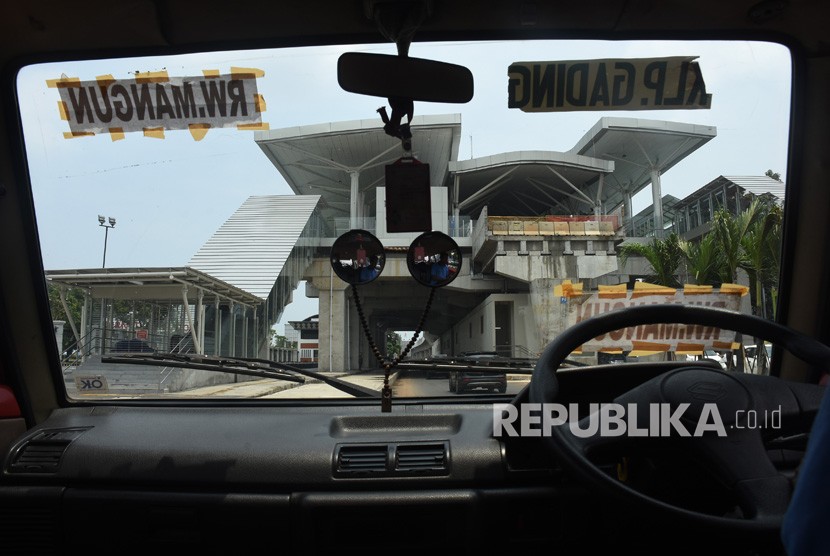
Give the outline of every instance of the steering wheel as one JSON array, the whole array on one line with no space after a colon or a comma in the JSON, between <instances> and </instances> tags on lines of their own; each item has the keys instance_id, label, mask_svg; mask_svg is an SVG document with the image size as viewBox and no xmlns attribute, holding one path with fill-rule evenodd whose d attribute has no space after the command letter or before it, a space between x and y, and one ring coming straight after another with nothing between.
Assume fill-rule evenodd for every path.
<instances>
[{"instance_id":1,"label":"steering wheel","mask_svg":"<svg viewBox=\"0 0 830 556\"><path fill-rule=\"evenodd\" d=\"M638 423L649 423L649 404L669 404L673 411L681 404L689 404L680 421L692 436L680 437L673 429L669 437L610 436L574 434L569 424L554 425L549 433L543 432L545 445L563 466L602 492L640 503L664 514L672 514L709 527L720 527L727 531L741 531L772 534L779 530L793 491L792 482L775 468L766 450L762 429L749 427L742 419L752 409L760 416L780 409L780 428L774 433L807 432L818 410L825 387L785 381L776 377L745 374L691 365L652 378L616 398L613 402L637 413ZM584 320L561 334L545 348L533 372L528 394L530 403L552 403L558 399L560 385L555 372L574 349L599 335L631 326L662 323L694 324L722 328L766 339L785 348L796 357L825 371L830 360L830 348L813 339L771 321L722 309L658 304L622 309ZM733 491L743 517L724 517L691 510L659 500L634 489L601 469L592 459L608 449L634 454L646 443L669 442L683 454L700 460L722 484ZM698 436L692 434L704 411L709 424L713 406L707 404L715 404L725 430L725 437L709 430ZM587 430L588 417L580 421L580 429Z\"/></svg>"}]
</instances>

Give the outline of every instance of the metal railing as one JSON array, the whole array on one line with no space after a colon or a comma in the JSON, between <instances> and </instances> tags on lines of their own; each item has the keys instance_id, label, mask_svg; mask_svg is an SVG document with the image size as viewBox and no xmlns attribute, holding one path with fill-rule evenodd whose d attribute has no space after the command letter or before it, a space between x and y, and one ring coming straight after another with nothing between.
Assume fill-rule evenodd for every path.
<instances>
[{"instance_id":1,"label":"metal railing","mask_svg":"<svg viewBox=\"0 0 830 556\"><path fill-rule=\"evenodd\" d=\"M524 345L514 344L506 344L502 345L496 345L495 348L496 352L501 355L517 359L524 359L537 360L540 354L531 350Z\"/></svg>"},{"instance_id":2,"label":"metal railing","mask_svg":"<svg viewBox=\"0 0 830 556\"><path fill-rule=\"evenodd\" d=\"M368 217L358 218L355 226L352 225L352 220L348 217L336 217L329 220L330 228L333 231L335 238L355 228L362 229L372 234L376 234L377 224L376 217ZM463 215L456 218L450 215L447 220L449 236L458 238L470 237L473 235L474 223L470 216Z\"/></svg>"},{"instance_id":3,"label":"metal railing","mask_svg":"<svg viewBox=\"0 0 830 556\"><path fill-rule=\"evenodd\" d=\"M69 346L61 356L61 369L64 374L73 368L80 366L92 355L105 355L115 353L128 353L162 351L169 351L179 353L188 353L193 351L192 337L188 334L175 335L170 338L162 334L148 335L146 339L135 338L135 331L109 328L92 327L86 335ZM165 366L159 373L159 383L160 387L174 369Z\"/></svg>"},{"instance_id":4,"label":"metal railing","mask_svg":"<svg viewBox=\"0 0 830 556\"><path fill-rule=\"evenodd\" d=\"M364 230L372 234L376 234L376 217L368 217L358 218L356 225L352 225L352 219L348 217L336 217L331 219L332 226L330 227L334 230L335 238L355 228Z\"/></svg>"}]
</instances>

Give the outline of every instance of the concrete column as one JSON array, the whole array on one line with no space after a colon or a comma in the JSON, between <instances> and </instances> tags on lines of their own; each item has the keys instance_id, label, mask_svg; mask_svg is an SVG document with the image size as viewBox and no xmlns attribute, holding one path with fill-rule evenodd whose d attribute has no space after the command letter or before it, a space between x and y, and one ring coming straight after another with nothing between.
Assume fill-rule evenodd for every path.
<instances>
[{"instance_id":1,"label":"concrete column","mask_svg":"<svg viewBox=\"0 0 830 556\"><path fill-rule=\"evenodd\" d=\"M233 357L236 355L236 317L235 304L231 300L229 307L229 355Z\"/></svg>"},{"instance_id":2,"label":"concrete column","mask_svg":"<svg viewBox=\"0 0 830 556\"><path fill-rule=\"evenodd\" d=\"M602 215L602 193L604 187L605 175L600 173L599 178L596 203L594 209L594 213L597 218Z\"/></svg>"},{"instance_id":3,"label":"concrete column","mask_svg":"<svg viewBox=\"0 0 830 556\"><path fill-rule=\"evenodd\" d=\"M343 372L347 370L347 349L345 288L346 284L338 279L326 278L313 278L314 286L319 289L319 358L318 367L320 371L326 371Z\"/></svg>"},{"instance_id":4,"label":"concrete column","mask_svg":"<svg viewBox=\"0 0 830 556\"><path fill-rule=\"evenodd\" d=\"M453 191L452 202L454 223L457 230L459 226L460 213L459 204L460 182L460 175L456 174L454 177L453 186ZM458 233L456 231L456 236Z\"/></svg>"},{"instance_id":5,"label":"concrete column","mask_svg":"<svg viewBox=\"0 0 830 556\"><path fill-rule=\"evenodd\" d=\"M633 223L633 210L632 197L630 191L630 189L626 188L623 193L624 207L625 214L624 216L624 220L621 224L625 227L627 235L629 233L628 226L629 223ZM633 224L630 231L631 235L634 235Z\"/></svg>"},{"instance_id":6,"label":"concrete column","mask_svg":"<svg viewBox=\"0 0 830 556\"><path fill-rule=\"evenodd\" d=\"M221 354L221 317L222 319L220 302L218 296L217 296L214 302L215 311L214 324L214 351L213 355L220 356Z\"/></svg>"},{"instance_id":7,"label":"concrete column","mask_svg":"<svg viewBox=\"0 0 830 556\"><path fill-rule=\"evenodd\" d=\"M196 316L195 320L196 330L196 344L198 347L198 353L204 355L204 331L205 327L204 320L205 317L204 312L204 290L198 289L197 295Z\"/></svg>"},{"instance_id":8,"label":"concrete column","mask_svg":"<svg viewBox=\"0 0 830 556\"><path fill-rule=\"evenodd\" d=\"M359 194L359 178L360 174L357 170L350 172L351 185L350 196L350 225L353 230L360 227L358 222L359 218L360 195Z\"/></svg>"},{"instance_id":9,"label":"concrete column","mask_svg":"<svg viewBox=\"0 0 830 556\"><path fill-rule=\"evenodd\" d=\"M249 355L248 351L249 341L248 335L249 331L249 321L247 313L249 309L243 305L242 314L243 327L242 334L242 353L243 357L248 357Z\"/></svg>"},{"instance_id":10,"label":"concrete column","mask_svg":"<svg viewBox=\"0 0 830 556\"><path fill-rule=\"evenodd\" d=\"M663 238L663 222L662 199L660 176L659 170L654 167L651 171L653 206L654 210L653 213L655 233L655 237L659 238Z\"/></svg>"}]
</instances>

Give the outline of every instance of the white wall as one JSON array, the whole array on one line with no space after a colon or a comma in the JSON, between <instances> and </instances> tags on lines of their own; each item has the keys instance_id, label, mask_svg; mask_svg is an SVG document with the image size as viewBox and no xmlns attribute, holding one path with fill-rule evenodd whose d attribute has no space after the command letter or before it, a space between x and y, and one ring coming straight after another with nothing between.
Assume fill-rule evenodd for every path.
<instances>
[{"instance_id":1,"label":"white wall","mask_svg":"<svg viewBox=\"0 0 830 556\"><path fill-rule=\"evenodd\" d=\"M496 350L495 341L495 303L504 301L513 303L512 325L513 345L523 346L532 352L539 353L544 346L540 346L534 318L528 294L491 294L448 332L441 336L441 352L456 355L465 351L492 351Z\"/></svg>"}]
</instances>

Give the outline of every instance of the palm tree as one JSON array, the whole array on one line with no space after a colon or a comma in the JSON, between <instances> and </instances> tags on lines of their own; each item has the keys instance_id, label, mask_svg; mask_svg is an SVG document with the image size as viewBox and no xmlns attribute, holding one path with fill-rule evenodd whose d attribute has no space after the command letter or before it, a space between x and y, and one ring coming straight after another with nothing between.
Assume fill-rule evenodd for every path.
<instances>
[{"instance_id":1,"label":"palm tree","mask_svg":"<svg viewBox=\"0 0 830 556\"><path fill-rule=\"evenodd\" d=\"M712 233L708 233L697 242L680 241L680 247L684 256L687 272L692 282L698 285L711 285L718 281L719 272L722 265L722 260L716 242L716 236Z\"/></svg>"},{"instance_id":2,"label":"palm tree","mask_svg":"<svg viewBox=\"0 0 830 556\"><path fill-rule=\"evenodd\" d=\"M776 204L771 207L771 212L773 213L774 223L769 230L766 236L767 251L769 263L768 270L766 274L764 285L769 293L770 303L769 310L765 311L765 315L772 319L776 318L777 299L781 261L783 218L783 211L782 207Z\"/></svg>"},{"instance_id":3,"label":"palm tree","mask_svg":"<svg viewBox=\"0 0 830 556\"><path fill-rule=\"evenodd\" d=\"M745 254L742 244L742 240L749 232L753 224L762 215L763 206L757 198L752 201L747 209L737 216L733 215L724 208L722 208L715 212L710 233L714 234L716 246L722 259L722 264L720 268L720 277L723 282L736 283L738 269L745 265Z\"/></svg>"},{"instance_id":4,"label":"palm tree","mask_svg":"<svg viewBox=\"0 0 830 556\"><path fill-rule=\"evenodd\" d=\"M780 243L781 209L767 198L755 197L747 209L736 217L722 208L715 213L711 233L722 258L720 277L725 282L736 282L739 267L748 273L751 294L751 303L753 314L767 316L765 307L766 291L774 297L780 266ZM765 350L760 348L758 361L759 371L763 373L766 369ZM762 339L755 338L756 346L763 346Z\"/></svg>"},{"instance_id":5,"label":"palm tree","mask_svg":"<svg viewBox=\"0 0 830 556\"><path fill-rule=\"evenodd\" d=\"M648 279L657 284L669 287L676 287L680 285L676 276L676 272L683 259L683 254L678 236L672 232L666 239L653 238L649 244L628 244L620 247L620 258L622 265L632 256L645 257L655 273Z\"/></svg>"},{"instance_id":6,"label":"palm tree","mask_svg":"<svg viewBox=\"0 0 830 556\"><path fill-rule=\"evenodd\" d=\"M774 318L775 295L774 290L777 286L780 263L780 245L781 209L775 204L763 206L760 210L758 219L751 225L748 231L741 241L741 245L744 257L741 266L747 273L749 277L753 314L768 318ZM767 363L766 358L766 350L762 348L763 344L760 338L755 338L756 346L759 346L757 362L759 373L766 374ZM773 315L767 309L767 292L773 297Z\"/></svg>"},{"instance_id":7,"label":"palm tree","mask_svg":"<svg viewBox=\"0 0 830 556\"><path fill-rule=\"evenodd\" d=\"M750 278L750 287L752 291L754 312L763 316L768 316L764 310L764 292L770 286L777 282L780 254L780 246L778 242L781 214L780 210L770 209L763 210L762 216L754 222L745 236L740 240L744 256L741 266L747 273Z\"/></svg>"}]
</instances>

